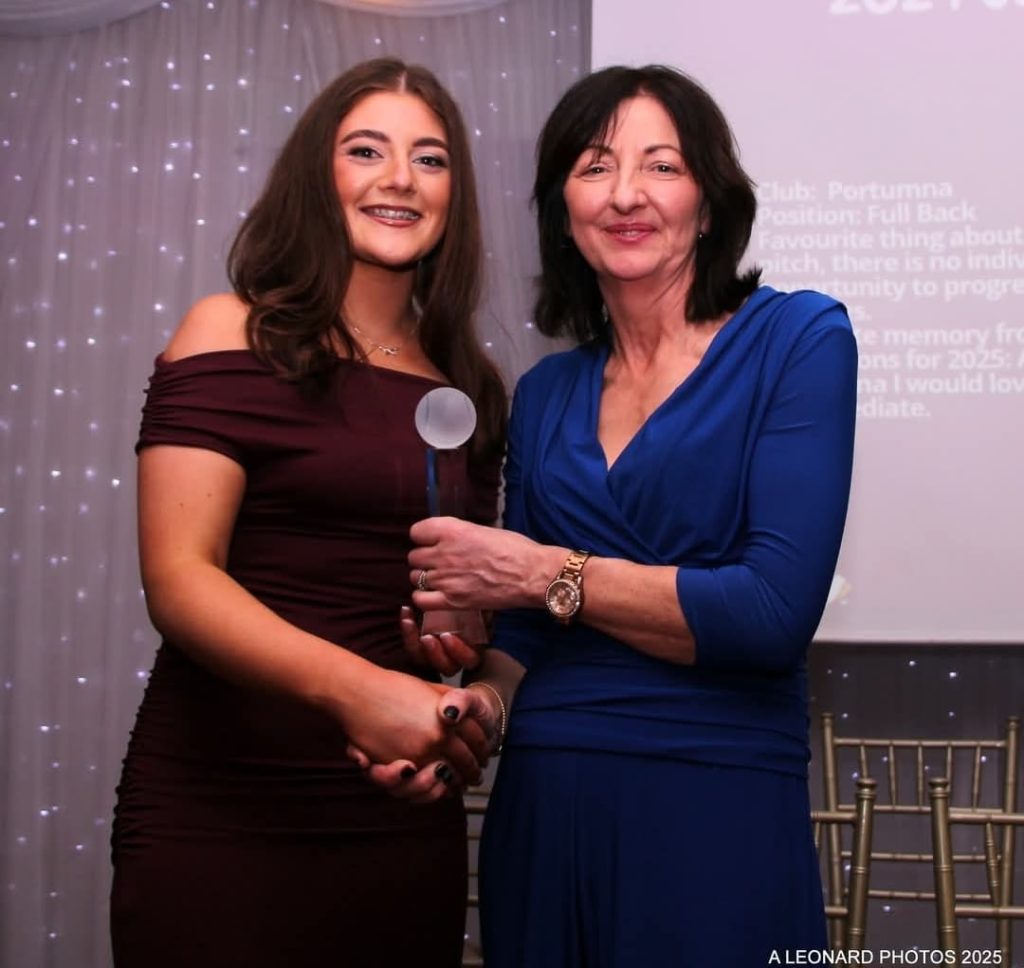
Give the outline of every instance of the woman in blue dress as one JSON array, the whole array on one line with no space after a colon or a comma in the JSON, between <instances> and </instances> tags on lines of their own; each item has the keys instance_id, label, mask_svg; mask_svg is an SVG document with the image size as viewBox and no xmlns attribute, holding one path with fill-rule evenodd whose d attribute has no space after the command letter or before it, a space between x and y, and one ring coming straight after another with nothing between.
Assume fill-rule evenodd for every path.
<instances>
[{"instance_id":1,"label":"woman in blue dress","mask_svg":"<svg viewBox=\"0 0 1024 968\"><path fill-rule=\"evenodd\" d=\"M856 346L845 308L824 294L785 293L759 285L759 270L739 271L755 214L755 196L721 112L703 88L673 69L614 67L580 80L559 102L541 134L535 188L543 269L535 322L546 335L573 337L579 348L545 358L520 380L513 405L506 470L505 531L444 517L415 524L410 565L417 607L499 609L492 645L480 657L453 636L406 640L439 669L474 666L474 684L443 697L439 709L450 720L477 717L504 749L485 821L480 867L482 931L487 968L748 968L786 961L785 951L827 946L806 779L808 748L806 653L825 604L844 526L852 462L856 380ZM445 790L433 771L400 761L370 769L395 795L429 799Z\"/></svg>"}]
</instances>

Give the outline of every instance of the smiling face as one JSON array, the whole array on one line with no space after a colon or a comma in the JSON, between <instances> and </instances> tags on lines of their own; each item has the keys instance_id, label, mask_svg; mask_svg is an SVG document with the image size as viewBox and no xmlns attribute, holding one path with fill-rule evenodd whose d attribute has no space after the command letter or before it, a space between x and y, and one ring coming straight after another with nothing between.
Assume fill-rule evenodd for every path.
<instances>
[{"instance_id":1,"label":"smiling face","mask_svg":"<svg viewBox=\"0 0 1024 968\"><path fill-rule=\"evenodd\" d=\"M568 230L578 249L602 282L647 280L662 285L692 282L697 233L706 229L701 190L687 168L676 128L668 112L656 98L642 94L620 103L603 143L585 148L568 175L563 193L568 215Z\"/></svg>"},{"instance_id":2,"label":"smiling face","mask_svg":"<svg viewBox=\"0 0 1024 968\"><path fill-rule=\"evenodd\" d=\"M447 140L442 120L417 96L398 92L379 92L363 97L341 121L335 138L334 181L356 261L393 268L407 268L428 254L438 244L446 229L451 193L451 181Z\"/></svg>"}]
</instances>

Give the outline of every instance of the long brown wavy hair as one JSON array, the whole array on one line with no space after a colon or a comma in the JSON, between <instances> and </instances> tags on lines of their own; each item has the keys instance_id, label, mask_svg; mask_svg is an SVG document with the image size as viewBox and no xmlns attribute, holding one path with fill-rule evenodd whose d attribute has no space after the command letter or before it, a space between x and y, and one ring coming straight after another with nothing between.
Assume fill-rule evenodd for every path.
<instances>
[{"instance_id":1,"label":"long brown wavy hair","mask_svg":"<svg viewBox=\"0 0 1024 968\"><path fill-rule=\"evenodd\" d=\"M339 315L354 264L350 241L332 174L337 127L360 99L377 92L403 92L418 96L443 122L449 149L451 195L445 231L437 247L417 265L413 294L420 310L419 335L426 355L453 385L472 397L479 419L471 450L479 457L493 456L503 448L508 397L499 372L482 350L474 325L481 287L481 233L474 171L463 119L455 101L429 70L391 57L358 63L327 86L304 111L273 164L261 194L244 219L227 257L228 276L237 295L248 305L247 338L253 351L285 378L314 393L323 388L337 361L331 342L339 339L353 358L364 356Z\"/></svg>"}]
</instances>

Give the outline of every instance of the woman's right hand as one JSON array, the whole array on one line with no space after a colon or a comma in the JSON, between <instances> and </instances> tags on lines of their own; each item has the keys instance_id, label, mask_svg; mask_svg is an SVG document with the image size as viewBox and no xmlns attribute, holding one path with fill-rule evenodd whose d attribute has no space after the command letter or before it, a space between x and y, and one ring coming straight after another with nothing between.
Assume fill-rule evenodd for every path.
<instances>
[{"instance_id":1,"label":"woman's right hand","mask_svg":"<svg viewBox=\"0 0 1024 968\"><path fill-rule=\"evenodd\" d=\"M438 635L422 635L411 608L405 605L400 611L400 627L404 645L407 652L418 665L433 668L444 676L453 676L465 669L474 669L479 665L486 646L472 646L455 633L445 632Z\"/></svg>"},{"instance_id":2,"label":"woman's right hand","mask_svg":"<svg viewBox=\"0 0 1024 968\"><path fill-rule=\"evenodd\" d=\"M355 744L349 744L347 753L365 773L370 780L396 797L418 803L429 803L448 795L460 788L477 785L483 780L481 774L467 775L460 772L456 764L443 758L419 767L409 759L397 759L390 762L376 762ZM500 743L499 731L501 724L500 710L485 690L468 688L448 689L440 695L437 706L437 714L443 727L450 730L466 728L468 723L476 723L487 738L489 750L493 752Z\"/></svg>"},{"instance_id":3,"label":"woman's right hand","mask_svg":"<svg viewBox=\"0 0 1024 968\"><path fill-rule=\"evenodd\" d=\"M466 784L477 782L493 748L491 737L478 715L463 715L468 707L464 700L441 701L450 694L461 692L441 683L431 683L407 674L376 667L360 686L357 698L351 700L341 721L352 747L362 751L370 762L391 763L397 760L407 760L418 769L443 759ZM445 713L444 709L455 704L455 713Z\"/></svg>"}]
</instances>

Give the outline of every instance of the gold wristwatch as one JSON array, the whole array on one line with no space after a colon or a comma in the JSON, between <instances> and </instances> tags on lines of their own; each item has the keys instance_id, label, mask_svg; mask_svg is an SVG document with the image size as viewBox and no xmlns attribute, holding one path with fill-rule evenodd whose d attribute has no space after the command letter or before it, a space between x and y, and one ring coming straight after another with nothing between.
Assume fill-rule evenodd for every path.
<instances>
[{"instance_id":1,"label":"gold wristwatch","mask_svg":"<svg viewBox=\"0 0 1024 968\"><path fill-rule=\"evenodd\" d=\"M548 585L545 595L545 604L551 615L559 622L566 625L570 624L581 608L584 602L582 568L590 556L589 552L573 551L569 555L559 574Z\"/></svg>"}]
</instances>

